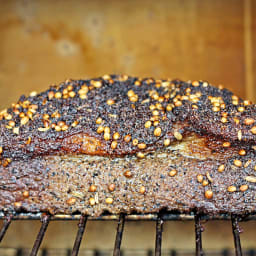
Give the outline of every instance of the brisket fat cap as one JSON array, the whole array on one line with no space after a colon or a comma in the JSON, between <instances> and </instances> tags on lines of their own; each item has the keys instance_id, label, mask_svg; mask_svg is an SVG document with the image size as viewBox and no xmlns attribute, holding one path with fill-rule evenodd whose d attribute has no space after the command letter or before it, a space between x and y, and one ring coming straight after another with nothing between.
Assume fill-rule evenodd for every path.
<instances>
[{"instance_id":1,"label":"brisket fat cap","mask_svg":"<svg viewBox=\"0 0 256 256\"><path fill-rule=\"evenodd\" d=\"M0 208L10 210L22 209L30 212L47 211L54 213L70 213L78 211L92 215L99 215L106 210L113 213L137 211L142 212L156 212L163 208L170 210L189 211L195 209L206 213L223 212L232 212L241 213L252 212L255 208L254 178L256 129L255 122L255 106L248 101L244 101L227 90L214 87L204 81L185 82L177 80L155 80L151 78L143 79L125 76L109 75L89 80L68 80L61 84L39 94L33 93L28 97L21 96L18 102L0 113L0 154L1 159L0 174L2 178L0 186L1 191Z\"/></svg>"}]
</instances>

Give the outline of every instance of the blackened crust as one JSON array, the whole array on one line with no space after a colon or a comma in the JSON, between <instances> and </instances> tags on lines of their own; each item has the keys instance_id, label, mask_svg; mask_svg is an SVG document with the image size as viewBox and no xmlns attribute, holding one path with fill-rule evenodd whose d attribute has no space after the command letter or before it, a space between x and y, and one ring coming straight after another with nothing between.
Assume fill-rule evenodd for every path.
<instances>
[{"instance_id":1,"label":"blackened crust","mask_svg":"<svg viewBox=\"0 0 256 256\"><path fill-rule=\"evenodd\" d=\"M33 94L28 97L22 96L17 103L7 110L0 112L0 146L2 150L2 159L5 164L16 159L26 159L33 157L47 155L83 153L92 155L119 156L141 152L154 151L163 147L165 139L170 139L170 143L175 142L180 135L184 136L192 131L204 136L213 137L235 144L248 143L254 145L256 136L255 117L255 106L248 101L243 101L228 90L214 87L205 82L189 82L148 79L112 75L90 80L69 80L57 86L53 86L48 90L37 95ZM150 120L150 127L145 128L146 121L148 125ZM251 121L246 123L246 119Z\"/></svg>"}]
</instances>

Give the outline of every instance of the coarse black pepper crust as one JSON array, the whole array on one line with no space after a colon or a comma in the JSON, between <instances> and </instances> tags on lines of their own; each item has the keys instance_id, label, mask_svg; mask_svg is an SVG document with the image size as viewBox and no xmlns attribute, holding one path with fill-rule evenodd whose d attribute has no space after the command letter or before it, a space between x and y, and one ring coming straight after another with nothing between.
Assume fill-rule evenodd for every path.
<instances>
[{"instance_id":1,"label":"coarse black pepper crust","mask_svg":"<svg viewBox=\"0 0 256 256\"><path fill-rule=\"evenodd\" d=\"M106 75L102 77L89 80L68 80L61 84L39 94L33 93L28 97L22 96L16 104L0 113L0 189L1 193L0 210L37 212L70 213L78 211L91 215L99 215L106 211L113 213L138 211L143 213L156 212L164 208L169 210L190 211L194 210L206 213L232 212L242 214L255 211L255 149L256 126L255 105L241 99L226 89L215 87L204 81L185 82L177 80L156 80L152 78L143 79L121 75ZM89 192L90 185L96 185L97 191ZM131 177L125 174L126 170L132 173Z\"/></svg>"}]
</instances>

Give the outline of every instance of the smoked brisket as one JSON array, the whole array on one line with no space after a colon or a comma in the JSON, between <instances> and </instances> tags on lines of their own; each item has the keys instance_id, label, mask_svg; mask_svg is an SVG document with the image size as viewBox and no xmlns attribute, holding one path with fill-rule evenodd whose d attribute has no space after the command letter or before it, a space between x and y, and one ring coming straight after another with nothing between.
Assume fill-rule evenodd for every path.
<instances>
[{"instance_id":1,"label":"smoked brisket","mask_svg":"<svg viewBox=\"0 0 256 256\"><path fill-rule=\"evenodd\" d=\"M69 214L77 212L98 216L105 212L114 213L129 213L133 212L146 213L158 212L163 209L170 211L188 212L195 211L208 214L223 213L245 214L255 212L256 202L256 122L255 105L238 97L228 90L220 87L215 87L204 81L185 82L178 80L156 80L152 78L143 79L121 75L106 75L102 77L89 80L68 80L58 85L53 85L46 91L38 94L33 91L28 97L23 96L9 108L0 112L0 211L15 212L22 211L34 213L39 212L62 213Z\"/></svg>"}]
</instances>

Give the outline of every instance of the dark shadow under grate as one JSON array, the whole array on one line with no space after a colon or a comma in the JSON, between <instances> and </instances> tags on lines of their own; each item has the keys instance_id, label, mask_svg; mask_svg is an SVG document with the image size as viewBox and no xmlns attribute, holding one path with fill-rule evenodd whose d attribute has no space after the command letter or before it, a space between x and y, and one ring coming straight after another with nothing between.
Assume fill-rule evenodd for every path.
<instances>
[{"instance_id":1,"label":"dark shadow under grate","mask_svg":"<svg viewBox=\"0 0 256 256\"><path fill-rule=\"evenodd\" d=\"M40 249L38 252L38 256L71 256L71 249ZM29 249L22 249L4 248L0 248L0 256L25 256L29 255L30 251ZM112 256L114 251L110 250L93 250L85 249L79 251L79 256ZM126 249L121 251L121 256L153 256L155 251L151 250L142 250L144 249L138 250ZM179 249L175 250L171 250L164 249L162 252L162 256L194 256L196 252L192 251ZM207 250L205 253L206 256L234 256L235 252L232 250L225 249L223 250ZM244 256L256 256L256 249L249 249L244 251Z\"/></svg>"}]
</instances>

